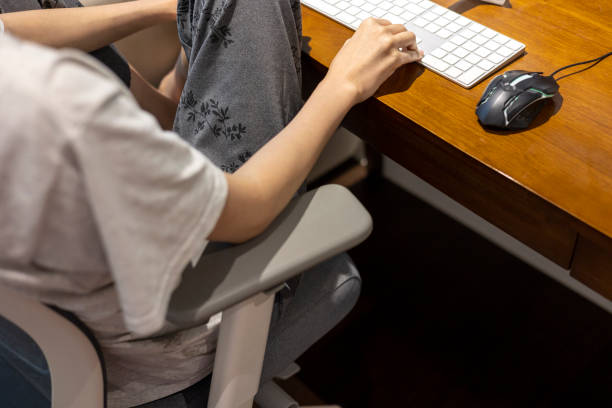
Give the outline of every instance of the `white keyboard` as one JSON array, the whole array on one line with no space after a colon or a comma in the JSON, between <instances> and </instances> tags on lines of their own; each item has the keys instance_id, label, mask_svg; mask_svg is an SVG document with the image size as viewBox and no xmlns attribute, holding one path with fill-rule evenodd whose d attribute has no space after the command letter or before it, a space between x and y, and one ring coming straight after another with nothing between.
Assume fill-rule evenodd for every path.
<instances>
[{"instance_id":1,"label":"white keyboard","mask_svg":"<svg viewBox=\"0 0 612 408\"><path fill-rule=\"evenodd\" d=\"M420 63L440 75L466 88L470 88L523 53L525 45L428 0L300 0L303 4L356 31L363 20L369 17L383 18L395 23L403 24L416 35L418 47L426 53Z\"/></svg>"}]
</instances>

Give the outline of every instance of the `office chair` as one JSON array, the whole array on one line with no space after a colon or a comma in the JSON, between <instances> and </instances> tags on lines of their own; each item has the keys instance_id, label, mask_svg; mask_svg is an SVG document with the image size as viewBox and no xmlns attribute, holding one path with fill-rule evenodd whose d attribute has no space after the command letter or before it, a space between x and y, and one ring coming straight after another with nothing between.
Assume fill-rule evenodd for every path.
<instances>
[{"instance_id":1,"label":"office chair","mask_svg":"<svg viewBox=\"0 0 612 408\"><path fill-rule=\"evenodd\" d=\"M208 404L208 408L251 408L258 389L275 293L286 281L322 261L357 245L369 235L372 225L371 217L355 197L345 188L335 185L327 185L294 199L264 233L246 243L208 253L196 266L185 271L181 283L172 295L166 320L178 328L203 324L214 314L223 311ZM48 363L51 380L51 402L53 408L101 408L105 405L103 367L93 344L83 332L61 315L42 304L0 285L0 314L29 334L39 346ZM298 405L274 397L274 390L263 398L269 406L293 408Z\"/></svg>"}]
</instances>

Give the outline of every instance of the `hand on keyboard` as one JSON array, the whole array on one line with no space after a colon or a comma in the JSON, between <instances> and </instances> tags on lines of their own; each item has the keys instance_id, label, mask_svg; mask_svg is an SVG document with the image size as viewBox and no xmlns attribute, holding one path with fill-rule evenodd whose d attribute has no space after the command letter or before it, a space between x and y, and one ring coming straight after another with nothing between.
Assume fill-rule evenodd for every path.
<instances>
[{"instance_id":1,"label":"hand on keyboard","mask_svg":"<svg viewBox=\"0 0 612 408\"><path fill-rule=\"evenodd\" d=\"M328 78L344 86L348 86L355 92L356 104L370 97L393 72L402 65L420 60L423 56L423 52L417 48L415 35L400 24L392 24L387 20L367 18L359 27L353 36L347 40L332 62L329 69Z\"/></svg>"}]
</instances>

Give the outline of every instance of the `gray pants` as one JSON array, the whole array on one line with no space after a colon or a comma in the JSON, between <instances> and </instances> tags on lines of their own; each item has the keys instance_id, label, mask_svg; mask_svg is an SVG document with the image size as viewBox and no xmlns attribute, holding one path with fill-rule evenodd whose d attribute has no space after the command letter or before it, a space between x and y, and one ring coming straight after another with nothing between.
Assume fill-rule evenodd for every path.
<instances>
[{"instance_id":1,"label":"gray pants","mask_svg":"<svg viewBox=\"0 0 612 408\"><path fill-rule=\"evenodd\" d=\"M189 61L189 73L175 120L175 129L179 135L197 148L225 171L234 172L272 137L283 129L301 108L301 12L299 0L179 0L178 9L179 36ZM293 298L276 303L265 360L262 381L270 379L297 357L340 320L355 305L360 289L360 279L358 273L348 256L342 255L320 265L305 273Z\"/></svg>"},{"instance_id":2,"label":"gray pants","mask_svg":"<svg viewBox=\"0 0 612 408\"><path fill-rule=\"evenodd\" d=\"M299 0L179 0L178 19L179 37L189 61L189 73L176 116L174 128L177 133L203 153L226 172L234 172L271 138L285 127L302 106L300 57L301 49L301 17Z\"/></svg>"},{"instance_id":3,"label":"gray pants","mask_svg":"<svg viewBox=\"0 0 612 408\"><path fill-rule=\"evenodd\" d=\"M305 272L292 299L287 303L279 302L275 303L263 368L261 383L268 381L294 361L313 344L335 326L353 307L358 299L361 287L361 280L357 271L348 255L341 254ZM162 399L139 406L141 408L192 408L205 406L210 384L210 376L185 390Z\"/></svg>"}]
</instances>

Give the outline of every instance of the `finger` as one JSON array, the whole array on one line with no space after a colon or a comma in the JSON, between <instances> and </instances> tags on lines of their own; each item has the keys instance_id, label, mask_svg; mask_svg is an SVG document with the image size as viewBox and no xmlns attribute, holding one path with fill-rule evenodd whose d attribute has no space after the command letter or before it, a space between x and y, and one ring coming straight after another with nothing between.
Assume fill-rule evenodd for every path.
<instances>
[{"instance_id":1,"label":"finger","mask_svg":"<svg viewBox=\"0 0 612 408\"><path fill-rule=\"evenodd\" d=\"M371 18L374 22L384 26L388 26L392 24L391 23L389 20L376 18L371 17Z\"/></svg>"},{"instance_id":2,"label":"finger","mask_svg":"<svg viewBox=\"0 0 612 408\"><path fill-rule=\"evenodd\" d=\"M416 38L415 34L409 31L405 31L394 35L392 38L392 44L393 48L399 48L411 50L417 50Z\"/></svg>"},{"instance_id":3,"label":"finger","mask_svg":"<svg viewBox=\"0 0 612 408\"><path fill-rule=\"evenodd\" d=\"M385 26L385 31L387 31L393 34L395 34L408 31L404 25L402 24L390 24Z\"/></svg>"},{"instance_id":4,"label":"finger","mask_svg":"<svg viewBox=\"0 0 612 408\"><path fill-rule=\"evenodd\" d=\"M405 65L406 64L421 60L425 53L421 50L409 50L401 52L398 51L396 55L396 60L397 66Z\"/></svg>"}]
</instances>

